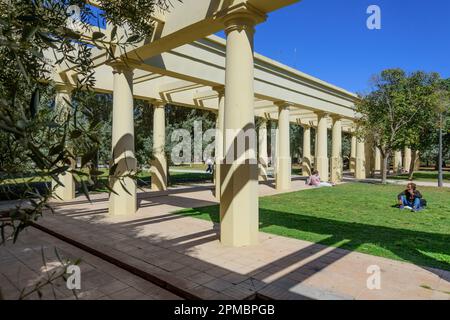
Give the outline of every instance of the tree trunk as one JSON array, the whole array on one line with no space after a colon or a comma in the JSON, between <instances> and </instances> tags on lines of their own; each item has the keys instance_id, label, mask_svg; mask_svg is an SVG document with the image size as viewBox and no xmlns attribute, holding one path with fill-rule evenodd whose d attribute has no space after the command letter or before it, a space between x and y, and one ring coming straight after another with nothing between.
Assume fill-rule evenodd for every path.
<instances>
[{"instance_id":1,"label":"tree trunk","mask_svg":"<svg viewBox=\"0 0 450 320\"><path fill-rule=\"evenodd\" d=\"M413 179L415 168L415 166L417 158L417 151L414 149L412 149L411 152L411 161L409 169L409 175L408 179L411 180Z\"/></svg>"}]
</instances>

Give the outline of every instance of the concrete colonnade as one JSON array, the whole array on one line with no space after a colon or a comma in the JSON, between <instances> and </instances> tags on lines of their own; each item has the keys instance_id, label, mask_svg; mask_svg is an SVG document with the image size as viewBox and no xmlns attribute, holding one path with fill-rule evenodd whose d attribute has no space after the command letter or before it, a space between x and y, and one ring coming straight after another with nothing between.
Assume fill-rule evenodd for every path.
<instances>
[{"instance_id":1,"label":"concrete colonnade","mask_svg":"<svg viewBox=\"0 0 450 320\"><path fill-rule=\"evenodd\" d=\"M316 161L315 166L316 170L318 170L322 180L327 182L329 179L329 169L328 148L327 144L328 140L328 132L327 134L328 126L327 128L328 120L328 114L321 112L317 112L318 119L317 132L317 139L316 146L317 144L316 155Z\"/></svg>"},{"instance_id":2,"label":"concrete colonnade","mask_svg":"<svg viewBox=\"0 0 450 320\"><path fill-rule=\"evenodd\" d=\"M267 135L267 119L263 118L259 128L258 137L259 144L258 148L259 160L259 179L265 181L267 181L268 175L268 150L267 146L268 142Z\"/></svg>"},{"instance_id":3,"label":"concrete colonnade","mask_svg":"<svg viewBox=\"0 0 450 320\"><path fill-rule=\"evenodd\" d=\"M289 190L291 187L291 166L290 143L290 120L288 104L283 102L281 103L277 103L279 109L278 126L278 133L277 164L276 168L277 172L276 177L276 187L278 191Z\"/></svg>"},{"instance_id":4,"label":"concrete colonnade","mask_svg":"<svg viewBox=\"0 0 450 320\"><path fill-rule=\"evenodd\" d=\"M136 212L137 208L136 187L136 181L128 175L135 173L137 168L137 163L135 155L134 136L134 115L133 92L133 68L121 61L117 61L112 63L114 83L113 98L112 135L112 148L113 166L112 174L110 178L110 185L114 192L110 193L109 204L109 215L125 215Z\"/></svg>"},{"instance_id":5,"label":"concrete colonnade","mask_svg":"<svg viewBox=\"0 0 450 320\"><path fill-rule=\"evenodd\" d=\"M76 191L75 181L72 172L67 171L58 175L58 179L61 184L57 183L56 181L52 181L52 187L56 202L57 201L69 201L75 199ZM68 112L70 112L70 105L67 103L71 101L71 93L72 89L70 87L63 85L57 85L56 88L55 107L58 113L58 118L62 120L62 119L66 117ZM75 162L73 159L70 167L75 168Z\"/></svg>"},{"instance_id":6,"label":"concrete colonnade","mask_svg":"<svg viewBox=\"0 0 450 320\"><path fill-rule=\"evenodd\" d=\"M166 124L165 115L165 103L159 102L155 102L153 106L154 110L153 123L153 157L151 163L151 189L155 191L163 191L167 190L168 174L168 169L165 148L166 141L165 140L166 136L165 127L166 129L165 122Z\"/></svg>"},{"instance_id":7,"label":"concrete colonnade","mask_svg":"<svg viewBox=\"0 0 450 320\"><path fill-rule=\"evenodd\" d=\"M220 173L221 179L220 224L220 239L223 245L238 246L244 246L258 243L259 214L258 197L258 166L256 156L256 136L254 118L254 59L253 46L255 26L257 19L265 19L248 10L244 12L233 14L225 18L225 31L227 39L225 80L224 137L225 163L221 164ZM239 145L239 140L246 140L244 151L234 147Z\"/></svg>"}]
</instances>

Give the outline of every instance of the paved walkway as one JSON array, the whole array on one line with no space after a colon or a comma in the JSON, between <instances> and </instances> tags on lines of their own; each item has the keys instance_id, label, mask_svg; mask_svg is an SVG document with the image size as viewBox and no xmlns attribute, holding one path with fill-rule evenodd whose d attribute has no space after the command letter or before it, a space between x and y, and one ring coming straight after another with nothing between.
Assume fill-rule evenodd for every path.
<instances>
[{"instance_id":1,"label":"paved walkway","mask_svg":"<svg viewBox=\"0 0 450 320\"><path fill-rule=\"evenodd\" d=\"M0 288L4 299L17 300L21 295L21 290L25 289L24 293L29 293L38 281L44 281L53 271L61 272L61 264L55 252L55 248L61 259L75 261L80 258L82 260L79 265L81 272L81 290L77 290L77 297L68 289L64 280L60 278L53 282L53 286L47 285L41 290L43 300L62 299L82 299L109 300L121 299L144 300L179 299L179 297L149 282L99 258L68 244L40 231L30 227L21 234L16 245L9 242L4 246L0 246ZM40 299L36 291L32 295L27 295L24 299ZM46 263L41 259L44 254Z\"/></svg>"},{"instance_id":2,"label":"paved walkway","mask_svg":"<svg viewBox=\"0 0 450 320\"><path fill-rule=\"evenodd\" d=\"M82 198L66 204L57 206L55 215L48 214L39 224L140 270L201 299L241 299L254 297L256 293L261 296L276 299L450 299L450 272L428 268L423 268L415 265L284 237L260 233L260 244L252 247L236 248L223 246L218 240L218 226L210 222L172 213L179 209L211 205L217 203L210 185L196 185L173 189L166 193L149 193L143 192L139 194L139 210L136 214L124 217L107 217L107 198L103 195L94 195L92 204ZM367 288L368 268L373 265L378 266L381 272L381 290L371 290ZM276 193L269 183L260 185L260 195L268 195ZM304 181L296 180L293 184L293 191L306 188Z\"/></svg>"}]
</instances>

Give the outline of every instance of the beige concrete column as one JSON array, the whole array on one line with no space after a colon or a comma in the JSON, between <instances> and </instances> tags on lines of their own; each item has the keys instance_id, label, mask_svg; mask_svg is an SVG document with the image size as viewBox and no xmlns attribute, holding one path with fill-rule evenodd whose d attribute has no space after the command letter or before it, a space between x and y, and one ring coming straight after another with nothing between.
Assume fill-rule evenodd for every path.
<instances>
[{"instance_id":1,"label":"beige concrete column","mask_svg":"<svg viewBox=\"0 0 450 320\"><path fill-rule=\"evenodd\" d=\"M414 165L414 171L419 171L420 169L421 162L420 159L420 152L418 151L416 151L416 157Z\"/></svg>"},{"instance_id":2,"label":"beige concrete column","mask_svg":"<svg viewBox=\"0 0 450 320\"><path fill-rule=\"evenodd\" d=\"M405 146L404 152L403 163L403 167L405 171L409 171L411 163L412 157L412 152L410 148L406 147Z\"/></svg>"},{"instance_id":3,"label":"beige concrete column","mask_svg":"<svg viewBox=\"0 0 450 320\"><path fill-rule=\"evenodd\" d=\"M283 102L284 103L277 103L279 109L278 126L279 126L278 130L279 134L278 143L279 147L277 149L278 153L277 158L277 166L276 185L276 189L280 191L289 190L291 187L291 168L290 145L290 115L289 109L287 104Z\"/></svg>"},{"instance_id":4,"label":"beige concrete column","mask_svg":"<svg viewBox=\"0 0 450 320\"><path fill-rule=\"evenodd\" d=\"M259 140L259 179L263 181L267 181L268 177L267 176L268 165L267 136L267 119L263 118L259 128L259 132L258 136Z\"/></svg>"},{"instance_id":5,"label":"beige concrete column","mask_svg":"<svg viewBox=\"0 0 450 320\"><path fill-rule=\"evenodd\" d=\"M154 104L153 131L153 157L151 163L151 189L154 191L163 191L167 190L168 173L167 170L167 161L165 151L165 140L166 136L165 127L166 129L165 120L165 103L159 102Z\"/></svg>"},{"instance_id":6,"label":"beige concrete column","mask_svg":"<svg viewBox=\"0 0 450 320\"><path fill-rule=\"evenodd\" d=\"M311 162L312 157L311 154L311 127L307 125L303 125L303 147L302 168L302 176L310 176L311 174L311 167L312 169Z\"/></svg>"},{"instance_id":7,"label":"beige concrete column","mask_svg":"<svg viewBox=\"0 0 450 320\"><path fill-rule=\"evenodd\" d=\"M381 157L381 153L378 147L375 147L375 162L374 169L376 172L380 172L381 170L381 161L382 161Z\"/></svg>"},{"instance_id":8,"label":"beige concrete column","mask_svg":"<svg viewBox=\"0 0 450 320\"><path fill-rule=\"evenodd\" d=\"M317 112L318 119L317 142L316 163L315 167L319 172L320 177L324 181L329 181L329 169L328 148L327 144L328 140L327 134L328 120L328 115L325 113Z\"/></svg>"},{"instance_id":9,"label":"beige concrete column","mask_svg":"<svg viewBox=\"0 0 450 320\"><path fill-rule=\"evenodd\" d=\"M365 168L366 174L366 178L367 176L371 177L374 177L375 171L375 154L372 139L366 139L365 142L365 162L366 170Z\"/></svg>"},{"instance_id":10,"label":"beige concrete column","mask_svg":"<svg viewBox=\"0 0 450 320\"><path fill-rule=\"evenodd\" d=\"M342 121L338 116L333 117L332 138L332 157L331 162L332 166L331 171L331 181L335 183L342 181L343 173L342 147Z\"/></svg>"},{"instance_id":11,"label":"beige concrete column","mask_svg":"<svg viewBox=\"0 0 450 320\"><path fill-rule=\"evenodd\" d=\"M315 130L315 135L314 152L314 161L313 165L316 170L317 168L317 161L318 139L318 128L316 125L314 132Z\"/></svg>"},{"instance_id":12,"label":"beige concrete column","mask_svg":"<svg viewBox=\"0 0 450 320\"><path fill-rule=\"evenodd\" d=\"M133 81L133 72L131 68L124 63L118 61L112 64L114 81L113 92L112 139L113 172L110 178L110 184L115 193L110 193L109 204L109 215L126 215L133 214L137 211L136 182L130 175L136 172L137 163L135 158L134 135Z\"/></svg>"},{"instance_id":13,"label":"beige concrete column","mask_svg":"<svg viewBox=\"0 0 450 320\"><path fill-rule=\"evenodd\" d=\"M61 184L57 183L56 181L52 181L53 197L55 201L59 201L63 202L75 199L76 191L75 181L72 173L68 171L58 175L58 179ZM57 117L61 122L65 121L67 116L70 111L71 106L67 103L71 101L71 88L64 85L57 85L56 88L55 107L58 113ZM76 164L74 159L72 159L71 164L71 168L74 169ZM66 164L60 164L63 166Z\"/></svg>"},{"instance_id":14,"label":"beige concrete column","mask_svg":"<svg viewBox=\"0 0 450 320\"><path fill-rule=\"evenodd\" d=\"M351 147L350 162L349 164L350 168L349 168L351 173L355 173L356 169L356 155L357 139L354 133L351 133Z\"/></svg>"},{"instance_id":15,"label":"beige concrete column","mask_svg":"<svg viewBox=\"0 0 450 320\"><path fill-rule=\"evenodd\" d=\"M223 140L224 134L224 116L225 96L224 87L220 86L213 89L218 93L218 110L216 122L216 133L215 158L215 194L216 198L220 200L221 189L220 172L220 165L223 161L224 151L224 144Z\"/></svg>"},{"instance_id":16,"label":"beige concrete column","mask_svg":"<svg viewBox=\"0 0 450 320\"><path fill-rule=\"evenodd\" d=\"M393 168L393 172L394 174L398 174L401 173L402 165L402 155L401 151L395 151L394 156Z\"/></svg>"},{"instance_id":17,"label":"beige concrete column","mask_svg":"<svg viewBox=\"0 0 450 320\"><path fill-rule=\"evenodd\" d=\"M254 120L254 58L253 48L254 28L257 18L254 14L248 11L230 15L224 20L227 39L226 54L225 89L226 97L225 96L224 120L226 133L224 138L225 154L225 163L221 167L221 179L220 224L220 240L223 245L236 246L246 246L258 243L259 212L258 205L258 165L256 157L256 136ZM248 140L244 147L240 146L242 140Z\"/></svg>"},{"instance_id":18,"label":"beige concrete column","mask_svg":"<svg viewBox=\"0 0 450 320\"><path fill-rule=\"evenodd\" d=\"M366 161L365 154L365 141L363 140L357 139L356 144L356 148L355 169L355 178L358 179L366 179L366 168L365 159Z\"/></svg>"}]
</instances>

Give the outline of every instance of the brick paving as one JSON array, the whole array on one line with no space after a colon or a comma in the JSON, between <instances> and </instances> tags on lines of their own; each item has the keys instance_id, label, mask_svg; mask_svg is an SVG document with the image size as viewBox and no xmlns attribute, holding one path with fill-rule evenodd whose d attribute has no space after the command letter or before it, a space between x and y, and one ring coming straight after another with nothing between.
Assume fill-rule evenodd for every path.
<instances>
[{"instance_id":1,"label":"brick paving","mask_svg":"<svg viewBox=\"0 0 450 320\"><path fill-rule=\"evenodd\" d=\"M30 227L19 236L18 242L14 244L9 241L4 246L0 246L0 288L4 299L15 300L21 297L27 300L41 299L46 300L71 300L75 299L104 300L129 300L143 300L180 299L178 296L99 258L55 238L43 232ZM61 259L74 261L81 259L79 266L81 271L81 289L76 291L76 295L67 288L65 281L61 278L42 288L42 298L35 292L30 295L23 295L31 292L38 281L43 282L53 272L60 273L61 264L55 250ZM41 256L45 257L45 262Z\"/></svg>"}]
</instances>

